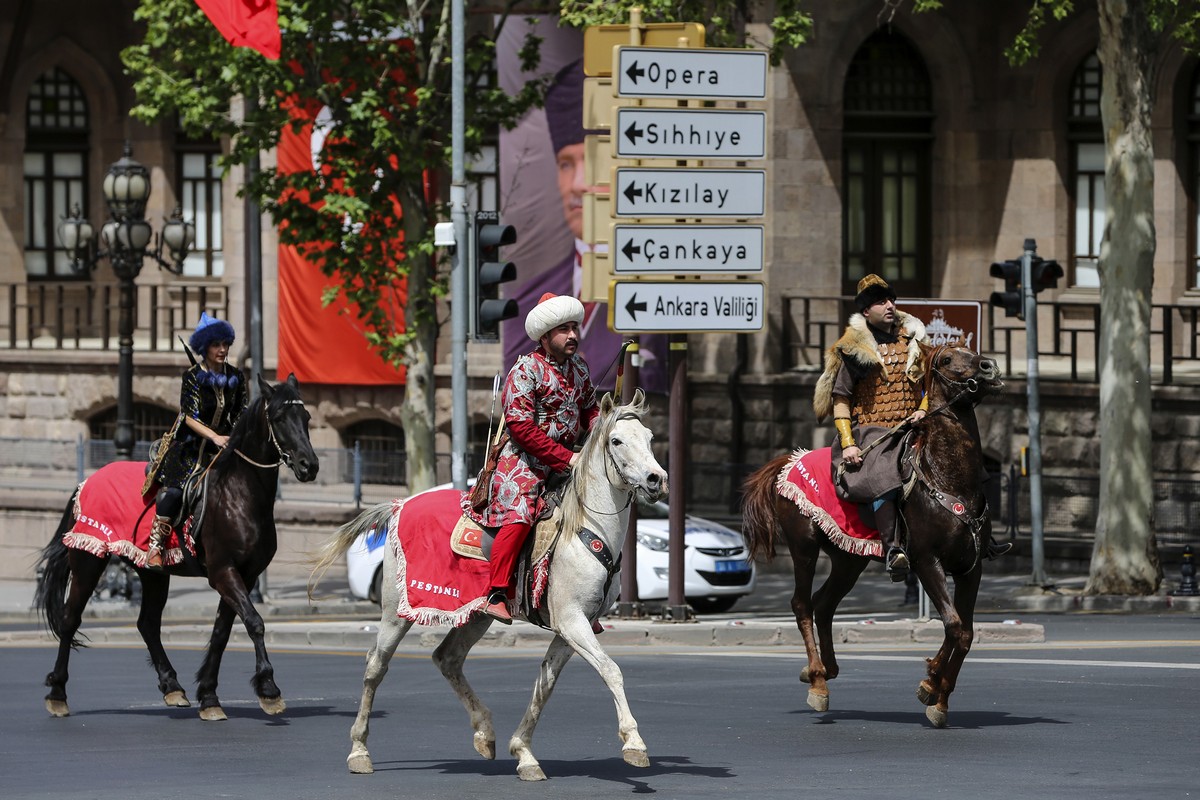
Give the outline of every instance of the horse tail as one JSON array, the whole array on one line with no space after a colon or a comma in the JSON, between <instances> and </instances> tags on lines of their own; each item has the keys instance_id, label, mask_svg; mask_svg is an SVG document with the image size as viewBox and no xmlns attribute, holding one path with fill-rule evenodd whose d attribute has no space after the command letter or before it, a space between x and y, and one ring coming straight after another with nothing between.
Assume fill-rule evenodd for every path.
<instances>
[{"instance_id":1,"label":"horse tail","mask_svg":"<svg viewBox=\"0 0 1200 800\"><path fill-rule=\"evenodd\" d=\"M60 639L66 604L66 595L70 574L68 558L69 550L63 542L63 536L73 527L75 520L75 506L79 491L78 487L68 501L58 527L47 545L42 549L36 570L38 577L34 600L34 604L45 626L56 639Z\"/></svg>"},{"instance_id":2,"label":"horse tail","mask_svg":"<svg viewBox=\"0 0 1200 800\"><path fill-rule=\"evenodd\" d=\"M742 529L748 543L751 560L762 554L769 562L776 554L774 541L778 523L776 512L776 501L779 495L776 489L776 483L779 473L791 456L786 454L771 461L747 477L744 482L742 503L743 519Z\"/></svg>"},{"instance_id":3,"label":"horse tail","mask_svg":"<svg viewBox=\"0 0 1200 800\"><path fill-rule=\"evenodd\" d=\"M310 601L314 589L333 562L344 556L359 536L381 527L387 527L394 509L394 502L388 501L371 507L337 529L331 538L318 549L308 584L308 594Z\"/></svg>"}]
</instances>

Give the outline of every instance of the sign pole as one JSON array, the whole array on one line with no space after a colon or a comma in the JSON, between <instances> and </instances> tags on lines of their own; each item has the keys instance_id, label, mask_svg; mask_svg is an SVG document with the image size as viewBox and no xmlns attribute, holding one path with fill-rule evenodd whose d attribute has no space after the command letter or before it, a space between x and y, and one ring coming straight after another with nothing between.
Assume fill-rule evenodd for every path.
<instances>
[{"instance_id":1,"label":"sign pole","mask_svg":"<svg viewBox=\"0 0 1200 800\"><path fill-rule=\"evenodd\" d=\"M637 550L636 543L638 520L638 509L636 503L631 504L627 531L623 546L623 566L621 573L620 601L618 605L618 617L622 619L641 619L644 615L637 586ZM620 402L630 402L639 383L639 373L640 359L638 338L633 336L633 344L629 346L630 360L623 397L614 399ZM630 17L630 44L637 47L642 43L641 16L641 8L633 8ZM623 358L626 351L622 351Z\"/></svg>"},{"instance_id":2,"label":"sign pole","mask_svg":"<svg viewBox=\"0 0 1200 800\"><path fill-rule=\"evenodd\" d=\"M669 363L671 375L669 403L670 423L668 469L670 492L669 515L669 571L667 619L673 622L686 622L693 618L692 611L685 600L683 581L686 515L687 464L688 458L686 437L688 412L687 397L687 337L683 334L670 334L669 339Z\"/></svg>"},{"instance_id":3,"label":"sign pole","mask_svg":"<svg viewBox=\"0 0 1200 800\"><path fill-rule=\"evenodd\" d=\"M1037 303L1032 277L1032 264L1036 251L1036 240L1029 238L1024 240L1024 251L1021 259L1022 275L1022 288L1026 329L1027 355L1027 384L1029 455L1029 479L1031 514L1031 537L1033 569L1031 579L1033 585L1043 586L1048 584L1044 566L1044 533L1043 529L1041 467Z\"/></svg>"}]
</instances>

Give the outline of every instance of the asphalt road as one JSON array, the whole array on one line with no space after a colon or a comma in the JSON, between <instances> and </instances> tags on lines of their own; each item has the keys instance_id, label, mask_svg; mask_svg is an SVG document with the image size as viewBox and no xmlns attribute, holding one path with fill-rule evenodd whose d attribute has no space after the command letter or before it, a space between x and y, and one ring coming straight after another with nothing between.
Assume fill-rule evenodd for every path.
<instances>
[{"instance_id":1,"label":"asphalt road","mask_svg":"<svg viewBox=\"0 0 1200 800\"><path fill-rule=\"evenodd\" d=\"M801 655L793 648L613 648L652 760L646 770L622 762L611 699L595 673L580 658L570 662L541 721L533 748L550 780L536 785L518 782L505 742L524 710L541 653L481 648L468 662L468 676L493 711L500 745L497 761L483 761L472 749L466 715L424 651L400 650L377 698L369 742L377 771L373 776L351 776L344 765L362 678L363 653L309 650L271 652L289 710L274 719L261 713L247 685L253 656L234 650L225 657L221 693L229 721L203 724L192 710L161 706L142 649L98 647L75 654L69 687L72 717L54 720L44 711L42 679L54 658L48 647L5 647L0 678L0 782L4 798L252 798L258 800L361 798L589 798L653 794L664 800L751 796L768 800L801 797L1110 798L1196 796L1196 684L1200 676L1200 618L1177 614L1162 617L1061 615L1037 620L1047 626L1047 644L976 646L953 695L948 729L932 729L914 695L930 647L841 647L842 674L831 686L831 711L811 712L797 678ZM175 647L170 652L182 676L200 664L200 650Z\"/></svg>"}]
</instances>

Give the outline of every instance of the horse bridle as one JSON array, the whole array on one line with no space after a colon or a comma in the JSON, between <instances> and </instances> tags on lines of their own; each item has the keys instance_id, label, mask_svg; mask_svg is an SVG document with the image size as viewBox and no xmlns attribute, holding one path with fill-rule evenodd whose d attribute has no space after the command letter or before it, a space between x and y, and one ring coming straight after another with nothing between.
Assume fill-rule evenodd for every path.
<instances>
[{"instance_id":1,"label":"horse bridle","mask_svg":"<svg viewBox=\"0 0 1200 800\"><path fill-rule=\"evenodd\" d=\"M627 500L621 508L613 512L603 512L592 509L585 504L581 492L579 498L580 505L586 510L594 514L609 516L615 516L629 508L639 487L633 487L628 490ZM610 462L620 478L619 469L606 441L604 445L606 458L605 465L605 475L610 484L614 484L609 469ZM626 411L615 417L610 423L606 423L606 428L620 421L627 419L636 419L640 421L640 416L634 412ZM574 475L572 471L572 481Z\"/></svg>"},{"instance_id":2,"label":"horse bridle","mask_svg":"<svg viewBox=\"0 0 1200 800\"><path fill-rule=\"evenodd\" d=\"M239 449L235 448L234 452L249 464L262 469L272 469L285 465L292 469L293 454L284 450L279 443L274 431L269 412L269 403L264 403L263 410L267 428L269 441L276 449L280 459L275 464L265 464L257 462L246 455ZM297 398L285 401L279 405L283 406L294 405L304 406L303 401Z\"/></svg>"}]
</instances>

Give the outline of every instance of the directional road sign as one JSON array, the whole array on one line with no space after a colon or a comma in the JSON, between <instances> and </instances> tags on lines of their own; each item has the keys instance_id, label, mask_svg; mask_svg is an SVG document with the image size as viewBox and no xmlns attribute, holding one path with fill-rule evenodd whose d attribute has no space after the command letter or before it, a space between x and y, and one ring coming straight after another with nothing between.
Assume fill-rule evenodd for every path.
<instances>
[{"instance_id":1,"label":"directional road sign","mask_svg":"<svg viewBox=\"0 0 1200 800\"><path fill-rule=\"evenodd\" d=\"M627 158L661 158L694 159L713 158L735 160L760 159L766 156L766 112L759 110L714 110L658 109L623 107L616 110L616 156Z\"/></svg>"},{"instance_id":2,"label":"directional road sign","mask_svg":"<svg viewBox=\"0 0 1200 800\"><path fill-rule=\"evenodd\" d=\"M613 272L619 275L642 274L746 274L762 272L764 267L764 225L648 225L618 224L613 226L609 259L613 266Z\"/></svg>"},{"instance_id":3,"label":"directional road sign","mask_svg":"<svg viewBox=\"0 0 1200 800\"><path fill-rule=\"evenodd\" d=\"M616 332L746 332L762 330L763 325L764 284L756 281L720 282L681 282L615 281L610 285L609 310L609 328Z\"/></svg>"},{"instance_id":4,"label":"directional road sign","mask_svg":"<svg viewBox=\"0 0 1200 800\"><path fill-rule=\"evenodd\" d=\"M765 170L727 169L678 169L616 168L612 186L612 217L656 217L679 218L710 217L743 218L764 216L765 212Z\"/></svg>"},{"instance_id":5,"label":"directional road sign","mask_svg":"<svg viewBox=\"0 0 1200 800\"><path fill-rule=\"evenodd\" d=\"M768 58L765 51L758 50L621 47L617 50L614 78L616 95L620 97L652 97L755 100L766 100Z\"/></svg>"}]
</instances>

